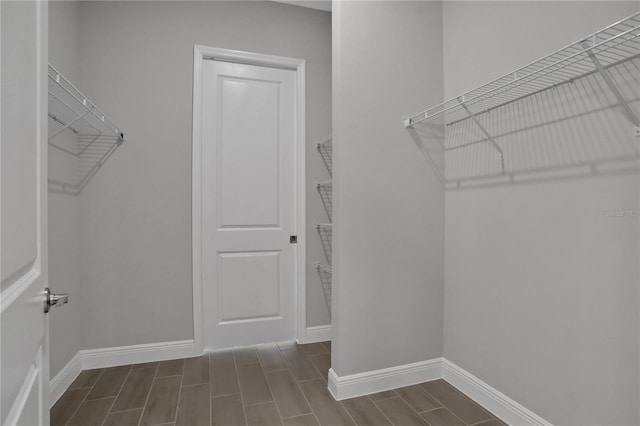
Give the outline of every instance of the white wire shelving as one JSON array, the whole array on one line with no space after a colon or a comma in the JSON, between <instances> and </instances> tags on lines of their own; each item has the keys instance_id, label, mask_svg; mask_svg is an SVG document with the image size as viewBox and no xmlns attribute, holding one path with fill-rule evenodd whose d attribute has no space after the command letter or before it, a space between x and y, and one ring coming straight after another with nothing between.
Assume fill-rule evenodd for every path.
<instances>
[{"instance_id":1,"label":"white wire shelving","mask_svg":"<svg viewBox=\"0 0 640 426\"><path fill-rule=\"evenodd\" d=\"M329 179L324 181L318 182L316 184L316 189L320 196L326 213L330 221L332 218L332 181L333 180Z\"/></svg>"},{"instance_id":2,"label":"white wire shelving","mask_svg":"<svg viewBox=\"0 0 640 426\"><path fill-rule=\"evenodd\" d=\"M314 265L318 272L322 286L323 292L327 306L331 317L331 306L332 284L332 267L328 265L324 264L320 262L315 262Z\"/></svg>"},{"instance_id":3,"label":"white wire shelving","mask_svg":"<svg viewBox=\"0 0 640 426\"><path fill-rule=\"evenodd\" d=\"M569 166L587 165L596 170L604 162L627 160L638 157L637 137L640 133L640 13L637 13L493 81L404 119L405 127L433 153L439 145L440 153L430 160L445 183L459 183L480 177L505 176L511 179L518 173L552 170Z\"/></svg>"},{"instance_id":4,"label":"white wire shelving","mask_svg":"<svg viewBox=\"0 0 640 426\"><path fill-rule=\"evenodd\" d=\"M332 218L332 179L316 182L315 186L319 194L326 213L330 223L316 223L315 227L318 233L325 256L326 264L319 261L314 262L314 266L318 273L330 318L331 316L332 267L331 269L333 227L331 222ZM316 143L316 147L330 176L332 176L332 137L330 136L321 142Z\"/></svg>"},{"instance_id":5,"label":"white wire shelving","mask_svg":"<svg viewBox=\"0 0 640 426\"><path fill-rule=\"evenodd\" d=\"M332 139L333 138L329 137L322 142L316 143L316 148L320 154L325 165L330 175L332 175Z\"/></svg>"},{"instance_id":6,"label":"white wire shelving","mask_svg":"<svg viewBox=\"0 0 640 426\"><path fill-rule=\"evenodd\" d=\"M100 168L124 141L125 133L109 119L106 115L66 78L52 66L48 65L48 107L49 125L48 142L51 149L50 159L58 156L56 163L67 165L62 172L53 170L56 164L52 164L49 180L49 190L76 195L80 193Z\"/></svg>"},{"instance_id":7,"label":"white wire shelving","mask_svg":"<svg viewBox=\"0 0 640 426\"><path fill-rule=\"evenodd\" d=\"M315 226L321 241L326 260L330 265L332 256L332 236L333 228L331 223L316 223Z\"/></svg>"}]
</instances>

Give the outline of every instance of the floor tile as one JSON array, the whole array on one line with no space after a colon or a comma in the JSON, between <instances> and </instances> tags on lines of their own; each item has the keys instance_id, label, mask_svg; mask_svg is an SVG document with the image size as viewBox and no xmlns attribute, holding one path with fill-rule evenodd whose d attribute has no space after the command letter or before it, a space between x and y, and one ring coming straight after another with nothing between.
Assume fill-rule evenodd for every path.
<instances>
[{"instance_id":1,"label":"floor tile","mask_svg":"<svg viewBox=\"0 0 640 426\"><path fill-rule=\"evenodd\" d=\"M442 405L439 401L435 399L430 395L419 385L414 385L412 386L404 387L395 390L403 400L409 404L418 413L441 407Z\"/></svg>"},{"instance_id":2,"label":"floor tile","mask_svg":"<svg viewBox=\"0 0 640 426\"><path fill-rule=\"evenodd\" d=\"M318 422L313 414L306 414L308 415L299 416L283 420L283 426L319 426Z\"/></svg>"},{"instance_id":3,"label":"floor tile","mask_svg":"<svg viewBox=\"0 0 640 426\"><path fill-rule=\"evenodd\" d=\"M422 413L421 416L427 421L430 426L465 426L464 422L458 418L446 408L439 408L437 409Z\"/></svg>"},{"instance_id":4,"label":"floor tile","mask_svg":"<svg viewBox=\"0 0 640 426\"><path fill-rule=\"evenodd\" d=\"M274 403L266 403L268 404L263 404L247 406L246 409L247 422L248 426L272 426L283 425Z\"/></svg>"},{"instance_id":5,"label":"floor tile","mask_svg":"<svg viewBox=\"0 0 640 426\"><path fill-rule=\"evenodd\" d=\"M156 377L164 377L176 375L182 375L184 366L184 359L173 360L163 361L159 363Z\"/></svg>"},{"instance_id":6,"label":"floor tile","mask_svg":"<svg viewBox=\"0 0 640 426\"><path fill-rule=\"evenodd\" d=\"M233 350L231 349L219 349L221 350L217 350L210 352L210 358L215 359L222 359L233 358Z\"/></svg>"},{"instance_id":7,"label":"floor tile","mask_svg":"<svg viewBox=\"0 0 640 426\"><path fill-rule=\"evenodd\" d=\"M252 347L234 348L233 351L234 358L238 367L243 365L258 364L259 362L258 356L255 346L250 346Z\"/></svg>"},{"instance_id":8,"label":"floor tile","mask_svg":"<svg viewBox=\"0 0 640 426\"><path fill-rule=\"evenodd\" d=\"M227 357L211 357L210 362L211 378L210 382L211 386L211 396L214 397L225 395L235 394L240 392L238 381L237 372L234 359Z\"/></svg>"},{"instance_id":9,"label":"floor tile","mask_svg":"<svg viewBox=\"0 0 640 426\"><path fill-rule=\"evenodd\" d=\"M363 426L391 426L390 422L375 404L367 397L363 395L363 397L354 398L342 401L344 407L358 425Z\"/></svg>"},{"instance_id":10,"label":"floor tile","mask_svg":"<svg viewBox=\"0 0 640 426\"><path fill-rule=\"evenodd\" d=\"M91 388L81 388L79 389L71 389L66 391L58 400L52 408L50 416L51 418L51 426L62 426L66 424L84 400L90 389Z\"/></svg>"},{"instance_id":11,"label":"floor tile","mask_svg":"<svg viewBox=\"0 0 640 426\"><path fill-rule=\"evenodd\" d=\"M132 367L133 370L137 369L148 368L157 367L159 363L157 362L148 362L144 363L134 364Z\"/></svg>"},{"instance_id":12,"label":"floor tile","mask_svg":"<svg viewBox=\"0 0 640 426\"><path fill-rule=\"evenodd\" d=\"M314 355L326 353L330 353L329 352L325 346L321 343L312 343L310 344L305 344L299 345L300 347L306 355L311 356L309 355Z\"/></svg>"},{"instance_id":13,"label":"floor tile","mask_svg":"<svg viewBox=\"0 0 640 426\"><path fill-rule=\"evenodd\" d=\"M495 418L490 420L475 424L473 425L476 426L506 426L506 423L503 422L498 419Z\"/></svg>"},{"instance_id":14,"label":"floor tile","mask_svg":"<svg viewBox=\"0 0 640 426\"><path fill-rule=\"evenodd\" d=\"M408 404L404 402L401 398L397 397L397 398L384 399L374 402L394 425L410 426L415 425L423 426L427 425L426 421L419 416Z\"/></svg>"},{"instance_id":15,"label":"floor tile","mask_svg":"<svg viewBox=\"0 0 640 426\"><path fill-rule=\"evenodd\" d=\"M135 409L144 407L156 373L156 368L145 368L132 370L126 380L121 390L111 411L121 411Z\"/></svg>"},{"instance_id":16,"label":"floor tile","mask_svg":"<svg viewBox=\"0 0 640 426\"><path fill-rule=\"evenodd\" d=\"M175 421L176 413L181 377L179 376L172 376L170 377L158 378L154 381L141 421L140 425L153 425Z\"/></svg>"},{"instance_id":17,"label":"floor tile","mask_svg":"<svg viewBox=\"0 0 640 426\"><path fill-rule=\"evenodd\" d=\"M394 390L387 390L389 391L384 391L368 395L369 398L373 401L395 397L399 396L398 395Z\"/></svg>"},{"instance_id":18,"label":"floor tile","mask_svg":"<svg viewBox=\"0 0 640 426\"><path fill-rule=\"evenodd\" d=\"M327 342L299 345L294 342L281 342L250 347L215 351L199 357L83 371L51 410L51 426L99 425L108 426L238 426L257 425L312 426L366 425L403 426L417 425L426 426L506 426L501 421L446 382L439 380L382 392L338 402L329 393L326 380L331 361L331 343Z\"/></svg>"},{"instance_id":19,"label":"floor tile","mask_svg":"<svg viewBox=\"0 0 640 426\"><path fill-rule=\"evenodd\" d=\"M95 384L98 379L100 375L105 369L93 369L91 370L86 370L82 371L76 379L72 383L67 390L82 388L91 387Z\"/></svg>"},{"instance_id":20,"label":"floor tile","mask_svg":"<svg viewBox=\"0 0 640 426\"><path fill-rule=\"evenodd\" d=\"M267 381L272 393L276 404L282 417L285 418L311 413L311 409L292 375L288 370L270 373L265 375Z\"/></svg>"},{"instance_id":21,"label":"floor tile","mask_svg":"<svg viewBox=\"0 0 640 426\"><path fill-rule=\"evenodd\" d=\"M139 422L143 410L141 407L140 409L125 411L115 412L111 412L107 417L103 426L137 426Z\"/></svg>"},{"instance_id":22,"label":"floor tile","mask_svg":"<svg viewBox=\"0 0 640 426\"><path fill-rule=\"evenodd\" d=\"M94 425L99 426L104 422L115 399L115 397L111 397L109 398L104 398L83 402L79 408L69 421L67 424L70 426L92 426Z\"/></svg>"},{"instance_id":23,"label":"floor tile","mask_svg":"<svg viewBox=\"0 0 640 426\"><path fill-rule=\"evenodd\" d=\"M260 345L257 345L257 349L261 364L264 372L269 373L275 371L286 370L287 366L285 361L277 345L275 344L264 344Z\"/></svg>"},{"instance_id":24,"label":"floor tile","mask_svg":"<svg viewBox=\"0 0 640 426\"><path fill-rule=\"evenodd\" d=\"M320 374L322 378L326 381L328 381L328 374L331 364L331 355L327 353L325 354L320 354L308 356L309 359L316 368Z\"/></svg>"},{"instance_id":25,"label":"floor tile","mask_svg":"<svg viewBox=\"0 0 640 426\"><path fill-rule=\"evenodd\" d=\"M128 375L131 368L131 365L117 367L107 368L100 376L87 397L88 400L116 396L120 390Z\"/></svg>"},{"instance_id":26,"label":"floor tile","mask_svg":"<svg viewBox=\"0 0 640 426\"><path fill-rule=\"evenodd\" d=\"M324 426L353 425L355 424L340 402L335 401L326 388L326 383L321 379L316 379L300 382L299 384L303 392L310 404L320 424Z\"/></svg>"},{"instance_id":27,"label":"floor tile","mask_svg":"<svg viewBox=\"0 0 640 426\"><path fill-rule=\"evenodd\" d=\"M271 393L263 372L259 364L250 364L248 365L238 366L238 378L243 402L245 405L249 405L263 403L273 401Z\"/></svg>"},{"instance_id":28,"label":"floor tile","mask_svg":"<svg viewBox=\"0 0 640 426\"><path fill-rule=\"evenodd\" d=\"M211 402L209 384L202 384L184 387L181 390L176 421L176 426L209 426L211 422L210 415L211 415L210 404Z\"/></svg>"},{"instance_id":29,"label":"floor tile","mask_svg":"<svg viewBox=\"0 0 640 426\"><path fill-rule=\"evenodd\" d=\"M321 377L317 370L301 349L283 349L281 351L289 368L297 380L305 380L319 378Z\"/></svg>"},{"instance_id":30,"label":"floor tile","mask_svg":"<svg viewBox=\"0 0 640 426\"><path fill-rule=\"evenodd\" d=\"M466 423L471 424L478 423L483 421L493 419L492 415L462 393L451 386L443 380L437 380L429 382L422 383L421 386L454 414Z\"/></svg>"},{"instance_id":31,"label":"floor tile","mask_svg":"<svg viewBox=\"0 0 640 426\"><path fill-rule=\"evenodd\" d=\"M212 426L245 426L246 424L241 398L239 394L229 395L212 398L211 403Z\"/></svg>"},{"instance_id":32,"label":"floor tile","mask_svg":"<svg viewBox=\"0 0 640 426\"><path fill-rule=\"evenodd\" d=\"M209 356L207 355L197 357L184 359L183 380L182 385L184 386L209 383L210 379L209 374Z\"/></svg>"}]
</instances>

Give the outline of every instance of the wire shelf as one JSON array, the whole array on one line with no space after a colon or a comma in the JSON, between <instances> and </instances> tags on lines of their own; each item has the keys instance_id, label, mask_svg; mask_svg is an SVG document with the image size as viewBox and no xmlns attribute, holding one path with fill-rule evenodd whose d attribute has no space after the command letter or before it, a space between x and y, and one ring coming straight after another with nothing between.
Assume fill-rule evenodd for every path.
<instances>
[{"instance_id":1,"label":"wire shelf","mask_svg":"<svg viewBox=\"0 0 640 426\"><path fill-rule=\"evenodd\" d=\"M322 159L331 177L332 175L332 139L333 138L329 137L322 142L316 144L316 147L321 156Z\"/></svg>"},{"instance_id":2,"label":"wire shelf","mask_svg":"<svg viewBox=\"0 0 640 426\"><path fill-rule=\"evenodd\" d=\"M640 12L616 23L583 39L487 84L406 119L405 123L448 188L457 188L469 181L488 178L502 177L504 182L512 182L525 174L581 167L589 174L611 169L613 163L634 164L636 170L639 156L637 137L640 132Z\"/></svg>"},{"instance_id":3,"label":"wire shelf","mask_svg":"<svg viewBox=\"0 0 640 426\"><path fill-rule=\"evenodd\" d=\"M319 235L325 256L328 265L320 262L315 262L314 266L317 270L322 287L330 318L331 316L332 269L331 267L332 253L332 223L316 223L315 227ZM319 194L329 221L332 221L332 179L316 183L316 188ZM332 137L330 136L322 142L315 144L328 171L330 176L332 176Z\"/></svg>"},{"instance_id":4,"label":"wire shelf","mask_svg":"<svg viewBox=\"0 0 640 426\"><path fill-rule=\"evenodd\" d=\"M603 68L615 65L640 55L640 13L637 13L589 36L478 88L414 115L406 120L407 126L426 120L433 121L445 115L447 124L470 117L464 106L475 114L486 112L501 105L576 79L595 72L592 56L597 57Z\"/></svg>"},{"instance_id":5,"label":"wire shelf","mask_svg":"<svg viewBox=\"0 0 640 426\"><path fill-rule=\"evenodd\" d=\"M326 260L330 265L332 257L332 223L317 223L315 226L320 238Z\"/></svg>"},{"instance_id":6,"label":"wire shelf","mask_svg":"<svg viewBox=\"0 0 640 426\"><path fill-rule=\"evenodd\" d=\"M321 199L329 220L332 220L332 183L331 179L322 182L316 183L316 189L320 195Z\"/></svg>"},{"instance_id":7,"label":"wire shelf","mask_svg":"<svg viewBox=\"0 0 640 426\"><path fill-rule=\"evenodd\" d=\"M60 73L53 66L48 65L48 105L49 127L48 140L52 159L56 159L55 163L67 165L58 170L52 167L49 179L49 188L54 191L77 194L83 189L99 169L124 141L124 132L117 127L105 114Z\"/></svg>"},{"instance_id":8,"label":"wire shelf","mask_svg":"<svg viewBox=\"0 0 640 426\"><path fill-rule=\"evenodd\" d=\"M317 270L321 281L324 295L330 317L331 317L332 278L332 268L319 262L315 262L314 266Z\"/></svg>"}]
</instances>

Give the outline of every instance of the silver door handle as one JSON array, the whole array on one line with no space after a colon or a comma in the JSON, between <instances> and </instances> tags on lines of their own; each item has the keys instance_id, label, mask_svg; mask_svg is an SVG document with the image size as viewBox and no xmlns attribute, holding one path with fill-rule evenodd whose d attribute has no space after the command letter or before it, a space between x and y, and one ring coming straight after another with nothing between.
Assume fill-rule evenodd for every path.
<instances>
[{"instance_id":1,"label":"silver door handle","mask_svg":"<svg viewBox=\"0 0 640 426\"><path fill-rule=\"evenodd\" d=\"M69 298L69 294L55 294L51 293L49 288L45 288L45 303L44 312L47 314L52 306L61 306L68 303Z\"/></svg>"}]
</instances>

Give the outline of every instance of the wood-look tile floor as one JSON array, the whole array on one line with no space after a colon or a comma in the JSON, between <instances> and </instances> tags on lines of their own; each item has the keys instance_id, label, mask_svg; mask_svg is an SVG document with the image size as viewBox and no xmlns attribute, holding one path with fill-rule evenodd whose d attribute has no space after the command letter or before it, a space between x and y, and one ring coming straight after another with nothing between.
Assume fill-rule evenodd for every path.
<instances>
[{"instance_id":1,"label":"wood-look tile floor","mask_svg":"<svg viewBox=\"0 0 640 426\"><path fill-rule=\"evenodd\" d=\"M155 425L193 426L278 425L290 426L323 425L330 426L347 425L386 426L425 425L499 426L504 424L446 382L438 380L338 402L327 391L327 378L330 365L330 342L301 345L289 342L214 352L200 357L83 371L53 407L51 413L51 426L76 425L132 426Z\"/></svg>"}]
</instances>

